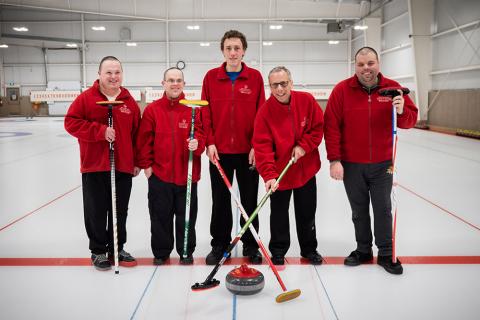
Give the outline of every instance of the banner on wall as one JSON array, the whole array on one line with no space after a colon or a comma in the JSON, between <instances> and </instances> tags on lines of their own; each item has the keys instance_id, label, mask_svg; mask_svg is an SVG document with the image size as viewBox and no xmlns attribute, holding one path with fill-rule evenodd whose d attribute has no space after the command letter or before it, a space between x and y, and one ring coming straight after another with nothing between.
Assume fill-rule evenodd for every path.
<instances>
[{"instance_id":1,"label":"banner on wall","mask_svg":"<svg viewBox=\"0 0 480 320\"><path fill-rule=\"evenodd\" d=\"M80 91L30 91L30 102L45 102L49 103L60 102L72 102L80 95Z\"/></svg>"},{"instance_id":2,"label":"banner on wall","mask_svg":"<svg viewBox=\"0 0 480 320\"><path fill-rule=\"evenodd\" d=\"M50 104L57 102L72 102L80 95L80 91L30 91L30 102L46 102ZM129 91L133 98L137 101L141 101L141 90L129 90Z\"/></svg>"},{"instance_id":3,"label":"banner on wall","mask_svg":"<svg viewBox=\"0 0 480 320\"><path fill-rule=\"evenodd\" d=\"M146 88L145 93L145 102L148 103L152 102L152 101L160 99L163 96L164 90L160 89L154 89ZM201 90L196 89L198 90L185 90L183 91L185 95L185 99L192 100L197 100L201 99Z\"/></svg>"}]
</instances>

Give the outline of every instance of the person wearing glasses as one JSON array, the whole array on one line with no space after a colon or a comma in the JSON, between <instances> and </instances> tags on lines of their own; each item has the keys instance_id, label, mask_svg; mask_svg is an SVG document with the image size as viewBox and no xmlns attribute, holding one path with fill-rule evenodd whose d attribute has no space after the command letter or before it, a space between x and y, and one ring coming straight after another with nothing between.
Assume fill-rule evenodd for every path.
<instances>
[{"instance_id":1,"label":"person wearing glasses","mask_svg":"<svg viewBox=\"0 0 480 320\"><path fill-rule=\"evenodd\" d=\"M232 181L235 173L239 189L241 201L244 208L249 216L257 206L258 186L259 177L255 167L255 158L251 140L252 138L254 121L258 108L265 102L264 83L260 72L249 67L242 61L247 47L246 37L240 32L235 30L226 31L221 41L220 47L225 60L220 67L209 70L204 78L202 88L202 99L209 101L209 105L202 111L202 115L207 136L207 155L210 160L210 174L212 193L212 212L210 228L212 249L206 258L206 263L211 266L218 263L230 242L233 223L230 194L213 162L214 157L218 160L229 180ZM248 229L242 238L243 244L243 255L249 258L250 263L256 264L261 263L262 259L256 241ZM258 217L252 222L255 229L259 229ZM243 219L239 219L242 227L245 223Z\"/></svg>"},{"instance_id":2,"label":"person wearing glasses","mask_svg":"<svg viewBox=\"0 0 480 320\"><path fill-rule=\"evenodd\" d=\"M285 256L290 247L289 206L291 196L293 192L297 235L301 251L301 256L309 260L311 264L317 265L323 263L323 258L317 251L317 244L315 220L317 197L316 180L315 176L321 165L318 147L323 139L323 112L319 105L311 94L292 90L293 84L290 71L282 65L271 69L268 78L271 91L271 96L260 109L255 120L253 139L257 168L265 183L265 191L273 190L270 200L271 213L270 218L270 226L271 238L269 244L269 248L272 255L272 262L277 265L283 265L285 261ZM276 185L277 179L280 173L293 156L296 162L284 176L280 184Z\"/></svg>"},{"instance_id":3,"label":"person wearing glasses","mask_svg":"<svg viewBox=\"0 0 480 320\"><path fill-rule=\"evenodd\" d=\"M200 159L205 147L205 139L199 110L195 113L194 138L189 138L191 127L191 108L180 104L180 100L185 98L183 90L185 84L183 73L180 69L173 67L165 70L162 84L165 90L162 98L151 103L145 108L139 130L137 141L138 166L143 169L148 181L149 190L148 195L148 203L151 222L151 246L154 257L153 264L158 265L166 264L174 247L174 237L176 241L175 248L180 258L180 264L192 264L196 241L195 227L198 207L197 192L197 183L200 179L201 165ZM189 228L187 248L187 256L183 257L186 200L189 152L193 150L193 168Z\"/></svg>"}]
</instances>

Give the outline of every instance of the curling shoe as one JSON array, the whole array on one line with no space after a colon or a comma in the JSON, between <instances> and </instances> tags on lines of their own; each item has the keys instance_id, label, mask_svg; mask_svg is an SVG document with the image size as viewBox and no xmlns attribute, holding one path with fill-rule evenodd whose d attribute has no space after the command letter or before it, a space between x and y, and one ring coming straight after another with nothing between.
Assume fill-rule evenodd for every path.
<instances>
[{"instance_id":1,"label":"curling shoe","mask_svg":"<svg viewBox=\"0 0 480 320\"><path fill-rule=\"evenodd\" d=\"M111 269L111 264L109 260L107 258L105 254L92 254L91 257L92 263L95 268L100 271L106 271Z\"/></svg>"},{"instance_id":2,"label":"curling shoe","mask_svg":"<svg viewBox=\"0 0 480 320\"><path fill-rule=\"evenodd\" d=\"M397 275L401 275L403 272L403 268L399 259L397 258L395 264L392 260L392 256L378 256L377 259L377 264L383 267L388 273Z\"/></svg>"}]
</instances>

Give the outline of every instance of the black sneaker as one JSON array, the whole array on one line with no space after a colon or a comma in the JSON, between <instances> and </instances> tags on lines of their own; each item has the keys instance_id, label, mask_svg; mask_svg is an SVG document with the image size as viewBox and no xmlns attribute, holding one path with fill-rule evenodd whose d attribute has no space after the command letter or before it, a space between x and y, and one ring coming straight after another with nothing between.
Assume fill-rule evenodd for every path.
<instances>
[{"instance_id":1,"label":"black sneaker","mask_svg":"<svg viewBox=\"0 0 480 320\"><path fill-rule=\"evenodd\" d=\"M133 267L137 265L137 262L135 258L129 253L122 249L123 250L120 250L118 259L119 261L119 265L125 267ZM111 263L114 264L114 254L109 252L108 257Z\"/></svg>"},{"instance_id":2,"label":"black sneaker","mask_svg":"<svg viewBox=\"0 0 480 320\"><path fill-rule=\"evenodd\" d=\"M262 262L262 257L258 249L253 247L245 247L243 250L243 256L249 258L249 262L252 264L261 264Z\"/></svg>"},{"instance_id":3,"label":"black sneaker","mask_svg":"<svg viewBox=\"0 0 480 320\"><path fill-rule=\"evenodd\" d=\"M111 264L106 255L107 254L92 254L91 257L92 263L97 270L103 271L110 270L111 268Z\"/></svg>"},{"instance_id":4,"label":"black sneaker","mask_svg":"<svg viewBox=\"0 0 480 320\"><path fill-rule=\"evenodd\" d=\"M316 251L314 251L310 253L305 255L301 255L305 258L309 260L312 265L320 265L323 263L323 259L321 255Z\"/></svg>"},{"instance_id":5,"label":"black sneaker","mask_svg":"<svg viewBox=\"0 0 480 320\"><path fill-rule=\"evenodd\" d=\"M159 258L155 257L153 260L153 264L159 266L157 265L162 265L166 263L166 262L169 258L169 256L165 256L163 257L157 257Z\"/></svg>"},{"instance_id":6,"label":"black sneaker","mask_svg":"<svg viewBox=\"0 0 480 320\"><path fill-rule=\"evenodd\" d=\"M285 261L284 256L281 256L275 255L271 257L271 260L274 265L284 265L285 263Z\"/></svg>"},{"instance_id":7,"label":"black sneaker","mask_svg":"<svg viewBox=\"0 0 480 320\"><path fill-rule=\"evenodd\" d=\"M361 264L368 263L372 261L373 261L373 256L372 252L368 253L363 253L357 250L351 252L349 256L344 259L344 264L348 266L357 266Z\"/></svg>"},{"instance_id":8,"label":"black sneaker","mask_svg":"<svg viewBox=\"0 0 480 320\"><path fill-rule=\"evenodd\" d=\"M180 264L185 265L192 265L194 261L193 257L190 253L190 255L186 255L188 256L186 257L181 256L180 259Z\"/></svg>"},{"instance_id":9,"label":"black sneaker","mask_svg":"<svg viewBox=\"0 0 480 320\"><path fill-rule=\"evenodd\" d=\"M214 246L216 247L212 247L212 249L210 253L206 256L206 264L209 265L216 265L222 258L225 251L226 250L222 247L220 247ZM227 257L227 259L229 259L231 255L230 252Z\"/></svg>"},{"instance_id":10,"label":"black sneaker","mask_svg":"<svg viewBox=\"0 0 480 320\"><path fill-rule=\"evenodd\" d=\"M403 273L403 268L399 259L397 258L395 264L392 260L392 256L378 256L377 259L377 264L381 266L388 272L392 274L399 275Z\"/></svg>"}]
</instances>

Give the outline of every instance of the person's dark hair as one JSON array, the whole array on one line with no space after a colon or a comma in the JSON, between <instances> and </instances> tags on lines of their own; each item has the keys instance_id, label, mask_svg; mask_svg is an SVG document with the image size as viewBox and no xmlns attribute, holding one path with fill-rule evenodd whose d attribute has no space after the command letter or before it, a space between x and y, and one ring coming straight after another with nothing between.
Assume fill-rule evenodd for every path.
<instances>
[{"instance_id":1,"label":"person's dark hair","mask_svg":"<svg viewBox=\"0 0 480 320\"><path fill-rule=\"evenodd\" d=\"M100 61L99 68L99 72L100 72L102 64L106 61L116 61L120 63L121 66L121 62L116 57L112 56L106 56Z\"/></svg>"},{"instance_id":2,"label":"person's dark hair","mask_svg":"<svg viewBox=\"0 0 480 320\"><path fill-rule=\"evenodd\" d=\"M184 79L184 75L182 70L176 67L171 67L167 69L164 72L163 76L163 80L166 80L166 76L169 71L172 70L176 70L180 71L182 75L182 79Z\"/></svg>"},{"instance_id":3,"label":"person's dark hair","mask_svg":"<svg viewBox=\"0 0 480 320\"><path fill-rule=\"evenodd\" d=\"M246 38L244 34L236 30L230 30L226 32L225 33L223 37L222 37L220 46L222 52L224 49L224 43L226 39L235 38L237 38L241 40L243 48L243 50L246 50L247 48L247 42Z\"/></svg>"},{"instance_id":4,"label":"person's dark hair","mask_svg":"<svg viewBox=\"0 0 480 320\"><path fill-rule=\"evenodd\" d=\"M370 52L374 53L375 57L376 57L377 61L379 61L378 56L378 54L376 50L371 47L366 46L361 48L356 52L355 57L355 62L357 57L360 54L365 55L363 54L368 54Z\"/></svg>"}]
</instances>

